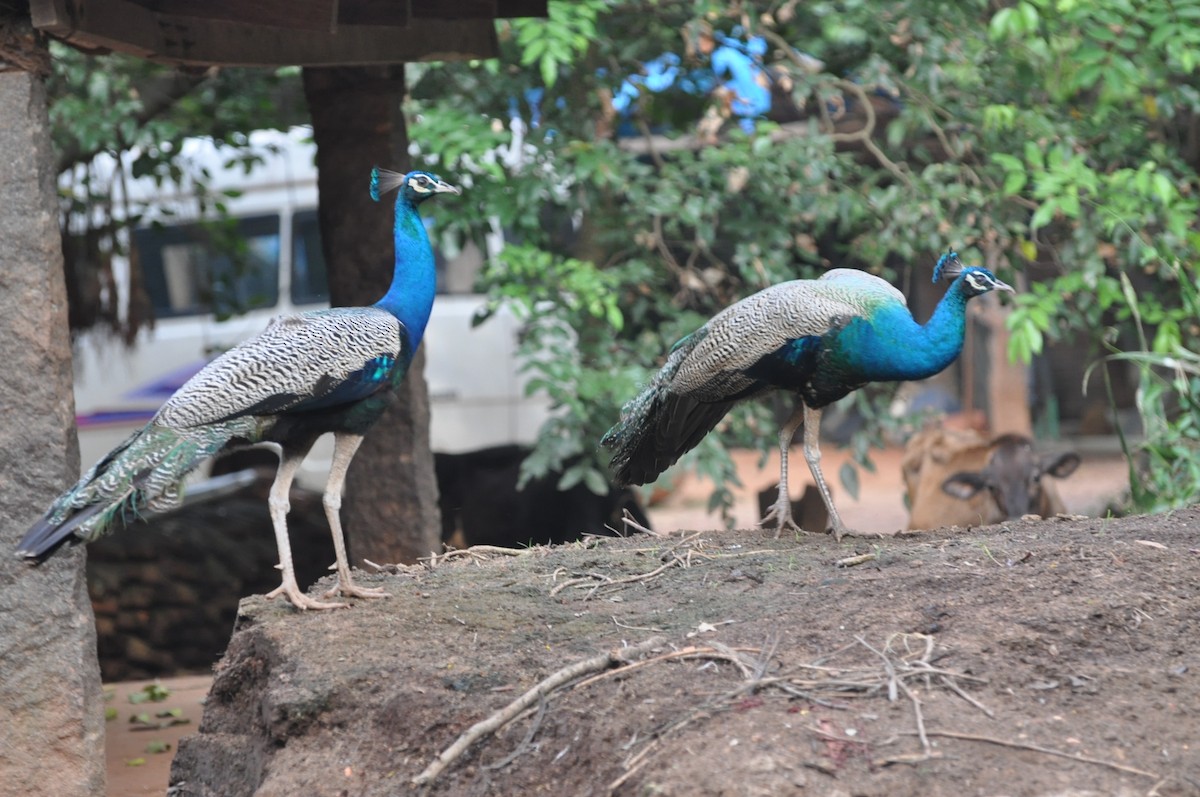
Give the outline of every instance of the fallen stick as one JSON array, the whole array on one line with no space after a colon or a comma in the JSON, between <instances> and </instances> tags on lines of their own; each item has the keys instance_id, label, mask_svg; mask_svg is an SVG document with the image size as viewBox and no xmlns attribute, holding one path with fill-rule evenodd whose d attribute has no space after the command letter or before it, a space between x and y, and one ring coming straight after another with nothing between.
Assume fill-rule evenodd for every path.
<instances>
[{"instance_id":1,"label":"fallen stick","mask_svg":"<svg viewBox=\"0 0 1200 797\"><path fill-rule=\"evenodd\" d=\"M835 561L835 567L847 568L868 562L877 560L878 556L874 553L869 553L843 558Z\"/></svg>"},{"instance_id":2,"label":"fallen stick","mask_svg":"<svg viewBox=\"0 0 1200 797\"><path fill-rule=\"evenodd\" d=\"M625 662L662 644L664 640L660 637L655 637L636 645L611 650L603 654L574 663L557 671L541 681L505 707L472 726L427 766L424 771L412 779L413 784L419 786L427 784L437 777L452 763L467 751L475 742L501 728L528 708L541 700L556 689L583 675Z\"/></svg>"},{"instance_id":3,"label":"fallen stick","mask_svg":"<svg viewBox=\"0 0 1200 797\"><path fill-rule=\"evenodd\" d=\"M621 521L624 526L626 531L632 531L656 537L661 537L665 535L637 522L628 508L623 510L623 516Z\"/></svg>"},{"instance_id":4,"label":"fallen stick","mask_svg":"<svg viewBox=\"0 0 1200 797\"><path fill-rule=\"evenodd\" d=\"M986 736L946 731L927 730L926 735L970 741L982 742L1017 749L1031 751L1064 758L1078 762L1098 765L1108 767L1123 772L1158 779L1158 774L1107 760L1094 758L1032 744L1010 741Z\"/></svg>"},{"instance_id":5,"label":"fallen stick","mask_svg":"<svg viewBox=\"0 0 1200 797\"><path fill-rule=\"evenodd\" d=\"M723 653L711 647L705 647L689 646L689 647L630 663L613 670L594 675L574 685L573 689L581 688L592 683L608 677L614 677L626 674L632 670L663 661L682 658L702 658L729 661L733 660L729 654ZM755 648L732 648L738 652L761 652Z\"/></svg>"}]
</instances>

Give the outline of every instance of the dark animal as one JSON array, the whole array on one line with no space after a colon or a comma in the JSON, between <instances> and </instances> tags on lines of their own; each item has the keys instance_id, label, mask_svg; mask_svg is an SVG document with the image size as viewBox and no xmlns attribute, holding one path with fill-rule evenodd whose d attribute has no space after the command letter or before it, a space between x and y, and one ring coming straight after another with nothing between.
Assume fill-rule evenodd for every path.
<instances>
[{"instance_id":1,"label":"dark animal","mask_svg":"<svg viewBox=\"0 0 1200 797\"><path fill-rule=\"evenodd\" d=\"M265 447L277 453L280 462L268 501L279 552L282 584L266 597L284 596L299 609L328 609L347 605L315 600L300 592L295 577L286 523L289 491L295 472L319 435L332 431L336 447L323 501L335 548L338 584L324 596L384 597L382 591L355 586L351 578L339 515L345 473L365 434L382 413L410 365L429 318L436 289L434 255L416 206L437 193L460 193L459 189L428 173L416 170L406 175L374 169L370 189L373 199L398 188L394 214L395 265L392 283L384 297L370 307L333 308L277 318L261 333L223 354L191 378L162 406L151 421L91 468L75 486L57 498L19 543L17 554L36 563L44 560L66 542L91 542L143 513L170 508L181 500L181 480L190 471L228 445Z\"/></svg>"},{"instance_id":2,"label":"dark animal","mask_svg":"<svg viewBox=\"0 0 1200 797\"><path fill-rule=\"evenodd\" d=\"M456 548L485 544L509 547L560 543L579 539L583 534L610 535L623 532L622 515L627 509L635 521L646 528L650 524L634 492L627 488L614 488L606 495L597 495L581 483L563 491L558 489L561 471L531 480L521 489L517 489L520 467L530 450L522 446L508 445L460 454L435 453L443 541Z\"/></svg>"},{"instance_id":3,"label":"dark animal","mask_svg":"<svg viewBox=\"0 0 1200 797\"><path fill-rule=\"evenodd\" d=\"M923 529L953 526L987 525L1028 515L1052 517L1066 509L1051 478L1064 479L1074 473L1080 463L1080 456L1072 451L1046 454L1035 453L1032 440L1022 435L1006 434L989 440L974 432L954 432L935 427L914 435L907 444L902 469L910 503L910 528Z\"/></svg>"},{"instance_id":4,"label":"dark animal","mask_svg":"<svg viewBox=\"0 0 1200 797\"><path fill-rule=\"evenodd\" d=\"M796 280L769 287L728 307L696 331L676 343L651 383L623 408L620 419L600 442L613 451L611 467L617 485L642 484L654 479L700 441L735 404L779 389L795 394L800 403L779 434L781 467L779 496L764 521L775 520L778 529L800 530L792 518L787 493L788 450L796 430L804 424L803 452L827 508L834 533L839 540L848 531L834 505L820 467L819 422L822 408L870 382L921 379L940 372L959 355L963 343L967 300L996 289L1013 291L984 267L964 267L953 251L939 259L932 276L936 283L943 275L954 280L926 325L915 322L902 294L885 281L862 271L835 268L816 280Z\"/></svg>"}]
</instances>

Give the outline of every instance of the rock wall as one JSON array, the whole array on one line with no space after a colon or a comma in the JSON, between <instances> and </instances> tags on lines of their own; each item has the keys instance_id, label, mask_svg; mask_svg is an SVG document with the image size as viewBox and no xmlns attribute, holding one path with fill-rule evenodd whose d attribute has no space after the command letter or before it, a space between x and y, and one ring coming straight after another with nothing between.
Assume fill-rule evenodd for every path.
<instances>
[{"instance_id":1,"label":"rock wall","mask_svg":"<svg viewBox=\"0 0 1200 797\"><path fill-rule=\"evenodd\" d=\"M227 646L241 596L267 593L279 585L278 557L264 490L270 482L261 482L255 488L215 501L193 505L181 511L135 524L89 546L88 585L95 614L98 653L103 680L109 682L190 673L208 673ZM297 491L293 494L289 528L298 579L302 590L326 573L335 556L319 496Z\"/></svg>"},{"instance_id":2,"label":"rock wall","mask_svg":"<svg viewBox=\"0 0 1200 797\"><path fill-rule=\"evenodd\" d=\"M36 37L21 4L6 4L0 14L0 130L0 361L5 365L0 381L0 535L0 726L0 788L6 794L52 794L63 797L104 794L103 712L90 607L84 587L82 551L68 552L35 569L11 556L16 543L65 483L75 480L78 451L73 422L72 377L65 288L55 193L55 172L43 75L49 73L49 56L43 40Z\"/></svg>"}]
</instances>

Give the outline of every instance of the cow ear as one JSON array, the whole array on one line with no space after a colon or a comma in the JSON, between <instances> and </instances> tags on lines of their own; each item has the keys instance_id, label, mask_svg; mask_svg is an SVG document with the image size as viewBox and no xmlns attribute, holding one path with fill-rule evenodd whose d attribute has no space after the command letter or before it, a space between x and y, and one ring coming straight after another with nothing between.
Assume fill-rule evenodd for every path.
<instances>
[{"instance_id":1,"label":"cow ear","mask_svg":"<svg viewBox=\"0 0 1200 797\"><path fill-rule=\"evenodd\" d=\"M1074 452L1065 452L1055 455L1046 455L1041 463L1043 473L1062 479L1073 474L1081 462L1080 456Z\"/></svg>"},{"instance_id":2,"label":"cow ear","mask_svg":"<svg viewBox=\"0 0 1200 797\"><path fill-rule=\"evenodd\" d=\"M961 471L950 476L942 483L942 491L953 497L965 500L972 498L987 485L981 473L975 472Z\"/></svg>"}]
</instances>

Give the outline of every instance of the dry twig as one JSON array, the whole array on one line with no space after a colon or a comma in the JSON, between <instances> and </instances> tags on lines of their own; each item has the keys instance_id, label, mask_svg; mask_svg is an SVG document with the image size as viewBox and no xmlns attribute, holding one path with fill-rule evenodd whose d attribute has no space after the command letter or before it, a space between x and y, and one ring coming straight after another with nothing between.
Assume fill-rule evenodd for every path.
<instances>
[{"instance_id":1,"label":"dry twig","mask_svg":"<svg viewBox=\"0 0 1200 797\"><path fill-rule=\"evenodd\" d=\"M624 675L635 669L639 669L652 664L668 660L701 658L715 660L733 661L737 653L744 652L760 652L756 648L730 648L722 646L727 652L719 651L712 647L689 646L684 648L637 661L590 677L574 685L574 690L606 678Z\"/></svg>"},{"instance_id":2,"label":"dry twig","mask_svg":"<svg viewBox=\"0 0 1200 797\"><path fill-rule=\"evenodd\" d=\"M639 523L635 519L627 508L623 510L622 524L626 532L632 531L656 537L661 537L665 535Z\"/></svg>"},{"instance_id":3,"label":"dry twig","mask_svg":"<svg viewBox=\"0 0 1200 797\"><path fill-rule=\"evenodd\" d=\"M536 548L512 548L490 545L476 545L465 548L451 548L443 553L433 553L429 556L418 559L420 563L432 570L439 564L457 558L468 557L476 561L487 561L488 555L515 556L527 555L533 552Z\"/></svg>"},{"instance_id":4,"label":"dry twig","mask_svg":"<svg viewBox=\"0 0 1200 797\"><path fill-rule=\"evenodd\" d=\"M625 662L662 644L662 638L655 637L633 646L615 649L594 657L577 662L561 669L544 679L508 705L472 726L438 756L418 775L413 778L412 783L418 786L427 784L437 777L476 742L503 727L535 703L543 701L548 694L583 675Z\"/></svg>"},{"instance_id":5,"label":"dry twig","mask_svg":"<svg viewBox=\"0 0 1200 797\"><path fill-rule=\"evenodd\" d=\"M668 569L679 566L686 567L690 566L690 556L682 556L672 553L670 559L666 563L655 569L646 573L614 579L602 573L590 573L561 582L551 589L549 595L553 596L569 587L592 585L584 600L588 600L602 587L617 587L618 589L631 584L650 580L660 575Z\"/></svg>"},{"instance_id":6,"label":"dry twig","mask_svg":"<svg viewBox=\"0 0 1200 797\"><path fill-rule=\"evenodd\" d=\"M1123 772L1156 779L1160 778L1159 774L1111 761L1086 756L1027 743L1015 742L987 736L946 731L928 731L927 735L932 736L980 742L1017 749L1031 751L1064 758L1082 763L1092 764L1106 767Z\"/></svg>"}]
</instances>

